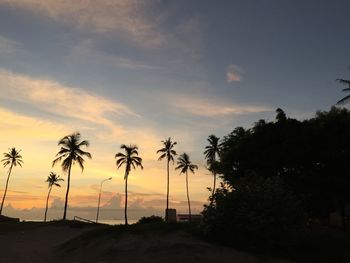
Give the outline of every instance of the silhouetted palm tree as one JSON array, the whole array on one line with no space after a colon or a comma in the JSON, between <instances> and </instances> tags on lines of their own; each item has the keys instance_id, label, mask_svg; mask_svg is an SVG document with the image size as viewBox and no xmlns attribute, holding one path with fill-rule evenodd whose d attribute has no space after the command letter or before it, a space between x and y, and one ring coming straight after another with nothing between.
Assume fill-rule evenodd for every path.
<instances>
[{"instance_id":1,"label":"silhouetted palm tree","mask_svg":"<svg viewBox=\"0 0 350 263\"><path fill-rule=\"evenodd\" d=\"M341 91L350 91L350 80L342 79L337 79L337 81L349 87L344 89ZM349 102L350 96L350 95L348 95L346 96L337 102L337 105L345 104L348 100Z\"/></svg>"},{"instance_id":2,"label":"silhouetted palm tree","mask_svg":"<svg viewBox=\"0 0 350 263\"><path fill-rule=\"evenodd\" d=\"M156 154L161 153L160 158L159 156L158 160L161 160L165 158L166 156L167 162L167 193L166 210L165 221L168 221L168 217L169 199L169 163L171 160L174 164L174 156L178 155L177 154L175 150L173 150L174 146L178 143L177 142L173 142L171 141L171 137L169 137L169 138L163 141L161 141L164 145L164 147L158 150Z\"/></svg>"},{"instance_id":3,"label":"silhouetted palm tree","mask_svg":"<svg viewBox=\"0 0 350 263\"><path fill-rule=\"evenodd\" d=\"M191 209L189 196L188 181L188 170L191 171L194 175L195 170L199 169L198 168L198 166L191 163L188 154L184 153L178 157L177 165L179 165L174 169L178 170L181 169L180 174L183 173L186 175L186 182L187 196L189 211L189 221L191 221Z\"/></svg>"},{"instance_id":4,"label":"silhouetted palm tree","mask_svg":"<svg viewBox=\"0 0 350 263\"><path fill-rule=\"evenodd\" d=\"M57 154L57 158L53 162L52 167L58 162L59 162L63 159L61 166L63 171L68 173L67 188L65 199L65 204L64 211L63 220L66 220L66 215L70 185L71 166L77 162L83 172L84 166L84 161L83 157L85 156L91 159L91 154L80 149L83 146L88 147L90 143L86 140L81 141L81 136L78 132L64 137L58 142L58 146L61 146L61 148Z\"/></svg>"},{"instance_id":5,"label":"silhouetted palm tree","mask_svg":"<svg viewBox=\"0 0 350 263\"><path fill-rule=\"evenodd\" d=\"M217 158L215 157L219 157L220 152L219 143L220 138L219 138L214 135L210 135L208 138L209 145L205 147L204 155L207 162L208 168L213 174L214 180L213 184L212 195L214 195L216 187L216 173L215 169L214 169L217 162Z\"/></svg>"},{"instance_id":6,"label":"silhouetted palm tree","mask_svg":"<svg viewBox=\"0 0 350 263\"><path fill-rule=\"evenodd\" d=\"M125 154L120 152L115 155L117 168L118 170L124 163L125 165L125 173L124 177L125 183L125 207L124 211L125 217L125 225L128 225L127 214L127 197L128 199L127 191L127 187L128 177L132 166L135 170L139 165L143 170L142 162L142 158L138 157L138 147L134 145L127 146L123 144L120 148L124 150L125 150Z\"/></svg>"},{"instance_id":7,"label":"silhouetted palm tree","mask_svg":"<svg viewBox=\"0 0 350 263\"><path fill-rule=\"evenodd\" d=\"M61 187L62 186L58 183L61 181L64 181L60 176L55 173L51 172L50 171L50 175L47 177L46 181L48 184L49 189L47 198L46 203L46 207L45 211L44 222L46 222L48 206L49 199L51 191L53 186Z\"/></svg>"},{"instance_id":8,"label":"silhouetted palm tree","mask_svg":"<svg viewBox=\"0 0 350 263\"><path fill-rule=\"evenodd\" d=\"M6 183L5 189L1 205L0 212L0 216L2 213L2 211L5 200L6 195L8 187L9 180L12 170L13 167L19 165L21 168L23 163L22 156L19 154L21 150L17 151L16 148L11 148L9 152L7 153L3 153L4 157L5 158L0 161L3 162L3 166L5 167L8 165L10 165L7 178Z\"/></svg>"}]
</instances>

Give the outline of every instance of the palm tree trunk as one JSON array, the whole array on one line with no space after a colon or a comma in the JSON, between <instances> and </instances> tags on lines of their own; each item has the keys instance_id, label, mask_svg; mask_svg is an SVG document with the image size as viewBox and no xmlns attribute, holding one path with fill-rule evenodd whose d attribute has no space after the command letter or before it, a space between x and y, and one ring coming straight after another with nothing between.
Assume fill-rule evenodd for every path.
<instances>
[{"instance_id":1,"label":"palm tree trunk","mask_svg":"<svg viewBox=\"0 0 350 263\"><path fill-rule=\"evenodd\" d=\"M124 211L125 217L125 225L128 225L127 212L127 197L128 199L127 190L128 174L126 171L125 176L125 207Z\"/></svg>"},{"instance_id":2,"label":"palm tree trunk","mask_svg":"<svg viewBox=\"0 0 350 263\"><path fill-rule=\"evenodd\" d=\"M52 186L50 186L48 193L47 199L46 202L46 207L45 211L44 222L46 222L48 207L48 205L50 193L52 189Z\"/></svg>"},{"instance_id":3,"label":"palm tree trunk","mask_svg":"<svg viewBox=\"0 0 350 263\"><path fill-rule=\"evenodd\" d=\"M68 176L67 189L65 199L65 204L64 211L63 220L66 220L66 215L68 202L68 198L70 186L70 179L71 169L72 163L71 161L69 167L68 172Z\"/></svg>"},{"instance_id":4,"label":"palm tree trunk","mask_svg":"<svg viewBox=\"0 0 350 263\"><path fill-rule=\"evenodd\" d=\"M169 159L167 162L167 194L166 209L165 221L167 222L168 221L168 217L169 201Z\"/></svg>"},{"instance_id":5,"label":"palm tree trunk","mask_svg":"<svg viewBox=\"0 0 350 263\"><path fill-rule=\"evenodd\" d=\"M213 173L214 179L213 188L212 192L212 196L214 196L216 187L216 173L215 172Z\"/></svg>"},{"instance_id":6,"label":"palm tree trunk","mask_svg":"<svg viewBox=\"0 0 350 263\"><path fill-rule=\"evenodd\" d=\"M189 196L188 181L188 173L186 170L186 181L187 197L188 202L189 214L189 222L191 222L191 209Z\"/></svg>"},{"instance_id":7,"label":"palm tree trunk","mask_svg":"<svg viewBox=\"0 0 350 263\"><path fill-rule=\"evenodd\" d=\"M0 211L0 215L2 215L2 212L5 199L7 192L9 180L13 166L13 163L11 163L11 164L8 175L7 179L4 193L1 205Z\"/></svg>"}]
</instances>

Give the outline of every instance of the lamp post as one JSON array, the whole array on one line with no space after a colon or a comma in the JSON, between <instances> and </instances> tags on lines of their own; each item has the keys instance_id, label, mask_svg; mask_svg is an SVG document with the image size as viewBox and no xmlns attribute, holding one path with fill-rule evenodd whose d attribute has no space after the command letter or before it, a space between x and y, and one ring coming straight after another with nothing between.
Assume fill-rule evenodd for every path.
<instances>
[{"instance_id":1,"label":"lamp post","mask_svg":"<svg viewBox=\"0 0 350 263\"><path fill-rule=\"evenodd\" d=\"M99 213L100 202L102 190L102 185L104 182L112 179L112 177L111 177L107 179L106 179L102 181L101 180L100 189L98 201L97 213L96 218L96 223L98 223Z\"/></svg>"}]
</instances>

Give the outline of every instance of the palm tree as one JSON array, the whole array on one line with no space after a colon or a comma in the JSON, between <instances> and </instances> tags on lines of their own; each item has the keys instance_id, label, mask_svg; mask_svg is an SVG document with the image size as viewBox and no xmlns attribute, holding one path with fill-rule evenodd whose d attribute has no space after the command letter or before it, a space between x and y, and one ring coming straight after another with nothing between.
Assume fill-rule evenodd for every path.
<instances>
[{"instance_id":1,"label":"palm tree","mask_svg":"<svg viewBox=\"0 0 350 263\"><path fill-rule=\"evenodd\" d=\"M169 137L169 138L163 141L161 141L164 145L164 147L158 150L156 154L161 153L160 157L158 159L159 161L165 158L166 156L167 160L167 191L166 210L165 220L166 222L168 221L169 195L169 162L172 161L174 165L174 156L178 155L177 154L175 150L173 150L174 146L178 143L177 142L173 142L171 141L171 137Z\"/></svg>"},{"instance_id":2,"label":"palm tree","mask_svg":"<svg viewBox=\"0 0 350 263\"><path fill-rule=\"evenodd\" d=\"M341 91L350 91L350 80L342 79L337 79L337 81L349 87L344 89ZM339 105L345 104L350 98L350 95L348 95L346 96L337 102L336 104Z\"/></svg>"},{"instance_id":3,"label":"palm tree","mask_svg":"<svg viewBox=\"0 0 350 263\"><path fill-rule=\"evenodd\" d=\"M62 186L58 183L61 181L64 181L64 179L60 178L60 176L55 173L51 172L50 171L50 175L47 177L46 181L48 184L49 189L47 198L46 203L46 207L45 211L44 222L46 222L48 206L49 198L51 191L53 186L61 187Z\"/></svg>"},{"instance_id":4,"label":"palm tree","mask_svg":"<svg viewBox=\"0 0 350 263\"><path fill-rule=\"evenodd\" d=\"M125 183L125 207L124 211L125 217L125 225L128 225L127 214L127 197L128 199L127 191L127 187L128 177L131 170L131 167L135 169L139 166L143 169L142 162L142 158L138 157L138 147L134 145L131 145L127 146L123 144L120 148L124 150L125 154L120 152L115 155L117 168L118 170L124 163L125 165L125 173L124 177Z\"/></svg>"},{"instance_id":5,"label":"palm tree","mask_svg":"<svg viewBox=\"0 0 350 263\"><path fill-rule=\"evenodd\" d=\"M6 183L5 189L1 205L0 212L0 216L2 213L2 211L6 195L8 187L9 180L12 170L13 167L19 165L21 168L23 163L22 156L19 154L21 150L17 151L16 148L11 148L8 153L3 153L4 157L5 158L0 161L3 162L3 166L5 167L8 165L10 165L7 178Z\"/></svg>"},{"instance_id":6,"label":"palm tree","mask_svg":"<svg viewBox=\"0 0 350 263\"><path fill-rule=\"evenodd\" d=\"M209 145L205 147L204 155L207 162L208 168L213 174L214 180L213 184L212 195L214 195L216 187L216 173L215 169L214 169L217 162L216 156L217 157L221 156L220 155L219 141L221 139L219 138L214 135L210 135L208 138Z\"/></svg>"},{"instance_id":7,"label":"palm tree","mask_svg":"<svg viewBox=\"0 0 350 263\"><path fill-rule=\"evenodd\" d=\"M62 161L61 165L63 172L67 172L68 174L67 189L65 199L65 204L64 211L63 220L66 220L66 215L70 185L70 178L72 165L73 165L77 162L83 172L84 166L84 161L83 157L85 156L91 159L91 154L80 149L83 146L88 147L90 143L86 140L81 141L81 134L77 132L70 135L64 137L58 142L58 146L62 147L56 155L57 158L52 162L52 168L58 162Z\"/></svg>"},{"instance_id":8,"label":"palm tree","mask_svg":"<svg viewBox=\"0 0 350 263\"><path fill-rule=\"evenodd\" d=\"M189 221L191 221L191 209L189 196L188 183L188 170L192 172L194 175L195 170L198 170L198 166L191 163L188 154L184 153L183 154L179 156L177 163L178 166L175 168L176 170L181 169L180 174L182 173L186 174L186 182L187 196L189 211Z\"/></svg>"}]
</instances>

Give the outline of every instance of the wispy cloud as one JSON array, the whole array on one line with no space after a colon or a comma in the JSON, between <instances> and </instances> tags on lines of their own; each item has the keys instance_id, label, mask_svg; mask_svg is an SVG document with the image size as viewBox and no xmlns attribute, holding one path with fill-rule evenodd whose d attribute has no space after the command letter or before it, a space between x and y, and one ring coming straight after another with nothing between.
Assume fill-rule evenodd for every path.
<instances>
[{"instance_id":1,"label":"wispy cloud","mask_svg":"<svg viewBox=\"0 0 350 263\"><path fill-rule=\"evenodd\" d=\"M231 64L227 69L226 76L228 84L229 83L236 82L240 82L242 79L243 70L238 66L236 65Z\"/></svg>"},{"instance_id":2,"label":"wispy cloud","mask_svg":"<svg viewBox=\"0 0 350 263\"><path fill-rule=\"evenodd\" d=\"M230 115L239 115L243 114L269 111L272 109L264 106L244 105L237 105L226 102L219 99L212 99L212 100L201 98L182 97L178 97L171 102L174 107L179 108L191 114L199 116L208 117L212 117Z\"/></svg>"},{"instance_id":3,"label":"wispy cloud","mask_svg":"<svg viewBox=\"0 0 350 263\"><path fill-rule=\"evenodd\" d=\"M66 86L54 81L42 79L37 79L24 75L14 73L0 69L0 83L2 87L2 91L0 94L0 98L12 101L28 104L45 112L52 113L63 117L76 119L105 126L117 133L123 133L122 127L111 120L108 116L138 116L125 105L88 92L80 88Z\"/></svg>"},{"instance_id":4,"label":"wispy cloud","mask_svg":"<svg viewBox=\"0 0 350 263\"><path fill-rule=\"evenodd\" d=\"M73 24L76 28L86 30L93 31L99 33L117 33L131 40L135 43L147 47L156 47L162 45L166 42L166 37L159 31L157 19L149 19L146 14L152 8L153 1L137 0L101 0L97 1L91 0L77 0L73 1L67 0L48 0L44 1L40 0L0 0L0 3L27 9L37 13L43 14L57 21L65 23Z\"/></svg>"},{"instance_id":5,"label":"wispy cloud","mask_svg":"<svg viewBox=\"0 0 350 263\"><path fill-rule=\"evenodd\" d=\"M0 107L0 125L1 135L6 138L15 137L25 139L25 138L34 139L46 140L47 139L53 139L55 140L60 137L64 134L72 131L68 127L62 124L57 123L43 119L20 115L21 114L16 113Z\"/></svg>"}]
</instances>

